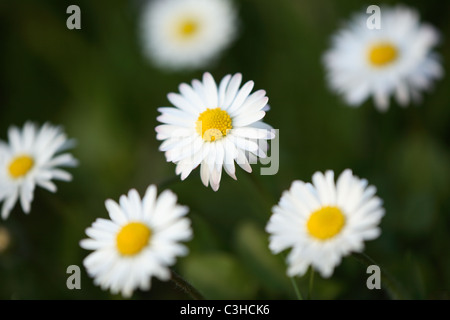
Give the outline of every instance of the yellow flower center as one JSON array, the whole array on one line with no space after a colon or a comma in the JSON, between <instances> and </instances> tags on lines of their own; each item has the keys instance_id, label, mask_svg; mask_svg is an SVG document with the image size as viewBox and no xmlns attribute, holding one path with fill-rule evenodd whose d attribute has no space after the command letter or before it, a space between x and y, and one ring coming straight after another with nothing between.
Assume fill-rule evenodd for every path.
<instances>
[{"instance_id":1,"label":"yellow flower center","mask_svg":"<svg viewBox=\"0 0 450 320\"><path fill-rule=\"evenodd\" d=\"M149 227L142 223L138 222L131 222L123 227L117 235L116 240L117 248L120 253L125 256L131 256L139 253L142 249L148 245L151 235L151 231Z\"/></svg>"},{"instance_id":2,"label":"yellow flower center","mask_svg":"<svg viewBox=\"0 0 450 320\"><path fill-rule=\"evenodd\" d=\"M9 165L9 172L12 177L17 179L27 174L32 168L34 164L34 159L27 155L22 155L13 159Z\"/></svg>"},{"instance_id":3,"label":"yellow flower center","mask_svg":"<svg viewBox=\"0 0 450 320\"><path fill-rule=\"evenodd\" d=\"M196 123L196 129L198 133L205 141L212 142L219 140L228 133L228 130L232 129L231 118L227 112L218 108L213 109L208 109L202 113L200 115Z\"/></svg>"},{"instance_id":4,"label":"yellow flower center","mask_svg":"<svg viewBox=\"0 0 450 320\"><path fill-rule=\"evenodd\" d=\"M312 213L307 223L307 228L310 235L320 240L326 240L331 238L338 234L341 230L345 224L345 217L341 210L336 207L328 206L320 209Z\"/></svg>"},{"instance_id":5,"label":"yellow flower center","mask_svg":"<svg viewBox=\"0 0 450 320\"><path fill-rule=\"evenodd\" d=\"M397 59L398 55L398 51L395 46L388 42L384 42L377 44L372 47L369 52L369 60L372 65L376 67L383 67L393 62Z\"/></svg>"},{"instance_id":6,"label":"yellow flower center","mask_svg":"<svg viewBox=\"0 0 450 320\"><path fill-rule=\"evenodd\" d=\"M184 39L192 37L198 30L199 28L199 23L191 19L187 19L183 21L182 21L179 26L179 35Z\"/></svg>"}]
</instances>

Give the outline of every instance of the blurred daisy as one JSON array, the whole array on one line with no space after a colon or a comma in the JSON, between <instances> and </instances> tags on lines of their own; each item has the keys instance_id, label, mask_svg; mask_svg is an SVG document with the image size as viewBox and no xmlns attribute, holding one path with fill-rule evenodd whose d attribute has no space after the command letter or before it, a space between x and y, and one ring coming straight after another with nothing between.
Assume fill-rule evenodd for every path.
<instances>
[{"instance_id":1,"label":"blurred daisy","mask_svg":"<svg viewBox=\"0 0 450 320\"><path fill-rule=\"evenodd\" d=\"M158 66L174 69L192 69L204 67L217 57L219 53L228 47L234 39L236 34L236 14L234 8L229 0L155 0L147 3L143 10L141 28L144 51Z\"/></svg>"},{"instance_id":2,"label":"blurred daisy","mask_svg":"<svg viewBox=\"0 0 450 320\"><path fill-rule=\"evenodd\" d=\"M443 77L443 69L440 64L439 57L431 51L439 42L438 30L427 24L420 23L418 13L411 9L401 6L393 8L381 8L381 28L372 30L366 27L368 16L365 12L358 15L333 37L333 47L324 56L324 61L328 74L330 87L343 96L346 102L352 106L360 106L369 96L373 96L375 105L381 112L388 109L391 94L401 106L406 106L412 101L417 102L421 101L421 91L428 90L432 87L434 80Z\"/></svg>"},{"instance_id":3,"label":"blurred daisy","mask_svg":"<svg viewBox=\"0 0 450 320\"><path fill-rule=\"evenodd\" d=\"M56 192L57 188L51 179L70 181L72 178L71 174L57 167L67 167L76 166L77 162L70 153L57 154L69 148L73 145L73 141L68 140L66 136L62 131L60 127L56 127L46 123L40 128L28 121L24 126L22 130L14 126L10 127L8 132L9 144L0 141L0 201L3 201L2 214L2 218L6 219L19 199L24 212L29 214L34 194L34 190L36 185L46 189L52 192Z\"/></svg>"},{"instance_id":4,"label":"blurred daisy","mask_svg":"<svg viewBox=\"0 0 450 320\"><path fill-rule=\"evenodd\" d=\"M223 78L218 87L210 73L204 73L202 82L196 79L192 81L192 86L183 83L179 86L180 94L170 93L167 98L176 107L165 107L157 109L162 113L157 119L164 124L156 127L157 139L164 140L159 149L165 152L166 160L177 164L176 173L180 175L183 181L199 164L202 182L207 187L209 183L214 191L218 190L221 178L222 166L228 175L235 179L235 162L247 172L252 172L249 159L253 161L254 157L265 158L268 147L267 140L275 138L271 126L262 122L267 106L268 99L264 90L260 90L250 94L254 85L253 81L248 81L239 89L242 78L242 74L228 75Z\"/></svg>"},{"instance_id":5,"label":"blurred daisy","mask_svg":"<svg viewBox=\"0 0 450 320\"><path fill-rule=\"evenodd\" d=\"M381 232L378 226L384 214L381 200L375 196L376 188L368 185L367 180L353 176L351 170L347 169L340 176L335 184L333 171L328 171L324 174L317 172L313 175L313 184L297 181L293 182L290 190L284 192L279 203L273 209L273 213L266 227L266 231L270 234L270 242L269 247L274 255L288 248L292 248L287 258L289 276L302 275L306 272L309 265L320 272L323 277L330 277L335 267L340 264L341 258L351 252L361 252L364 247L363 241L377 238Z\"/></svg>"},{"instance_id":6,"label":"blurred daisy","mask_svg":"<svg viewBox=\"0 0 450 320\"><path fill-rule=\"evenodd\" d=\"M189 240L192 236L189 218L184 217L188 212L188 207L177 205L177 196L169 190L162 192L158 198L156 186L150 185L147 189L142 201L137 191L133 189L129 191L128 196L122 194L119 204L109 198L105 203L111 220L99 218L85 231L90 238L81 240L80 245L83 249L94 250L83 261L89 275L94 278L94 283L104 290L110 289L113 294L121 292L124 297L130 297L135 289L149 290L151 286L151 277L155 276L161 280L166 281L170 279L171 273L168 267L174 264L177 256L186 255L188 251L186 247L178 242Z\"/></svg>"}]
</instances>

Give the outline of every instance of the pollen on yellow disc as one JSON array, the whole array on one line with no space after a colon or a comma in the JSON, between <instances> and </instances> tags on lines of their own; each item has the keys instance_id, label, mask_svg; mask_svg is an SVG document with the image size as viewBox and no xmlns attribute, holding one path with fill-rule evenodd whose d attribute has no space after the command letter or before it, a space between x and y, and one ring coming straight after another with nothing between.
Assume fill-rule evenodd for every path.
<instances>
[{"instance_id":1,"label":"pollen on yellow disc","mask_svg":"<svg viewBox=\"0 0 450 320\"><path fill-rule=\"evenodd\" d=\"M372 65L376 67L383 67L393 62L397 59L398 55L398 49L392 44L388 42L382 42L371 47L369 51L369 60Z\"/></svg>"},{"instance_id":2,"label":"pollen on yellow disc","mask_svg":"<svg viewBox=\"0 0 450 320\"><path fill-rule=\"evenodd\" d=\"M179 28L179 32L182 38L187 38L193 36L198 30L199 26L197 22L193 20L186 20L181 23Z\"/></svg>"},{"instance_id":3,"label":"pollen on yellow disc","mask_svg":"<svg viewBox=\"0 0 450 320\"><path fill-rule=\"evenodd\" d=\"M138 222L131 222L124 226L117 235L116 240L117 248L120 253L125 256L131 256L139 253L142 249L148 245L150 238L152 233L149 227L142 223Z\"/></svg>"},{"instance_id":4,"label":"pollen on yellow disc","mask_svg":"<svg viewBox=\"0 0 450 320\"><path fill-rule=\"evenodd\" d=\"M8 168L9 170L10 175L14 178L19 178L27 174L32 168L34 164L34 162L33 158L27 155L22 155L14 158L10 163Z\"/></svg>"},{"instance_id":5,"label":"pollen on yellow disc","mask_svg":"<svg viewBox=\"0 0 450 320\"><path fill-rule=\"evenodd\" d=\"M202 136L203 140L210 142L216 141L227 135L228 130L232 129L231 118L227 112L218 108L213 109L208 109L202 113L200 115L196 123L196 130L198 134Z\"/></svg>"},{"instance_id":6,"label":"pollen on yellow disc","mask_svg":"<svg viewBox=\"0 0 450 320\"><path fill-rule=\"evenodd\" d=\"M331 238L337 235L341 230L344 226L346 221L344 215L340 209L336 207L330 206L326 206L312 213L307 223L307 229L310 235L320 240L326 240Z\"/></svg>"}]
</instances>

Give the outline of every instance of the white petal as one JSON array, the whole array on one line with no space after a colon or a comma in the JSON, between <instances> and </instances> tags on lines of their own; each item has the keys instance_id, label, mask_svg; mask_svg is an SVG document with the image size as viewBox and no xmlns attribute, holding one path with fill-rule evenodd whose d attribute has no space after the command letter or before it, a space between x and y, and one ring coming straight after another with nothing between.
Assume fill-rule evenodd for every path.
<instances>
[{"instance_id":1,"label":"white petal","mask_svg":"<svg viewBox=\"0 0 450 320\"><path fill-rule=\"evenodd\" d=\"M128 220L122 209L120 207L116 202L110 199L109 199L105 201L105 205L111 219L115 222L119 224L125 224Z\"/></svg>"},{"instance_id":2,"label":"white petal","mask_svg":"<svg viewBox=\"0 0 450 320\"><path fill-rule=\"evenodd\" d=\"M242 74L238 73L234 75L233 75L229 83L225 94L225 98L222 107L225 110L227 110L234 100L239 89L242 79Z\"/></svg>"},{"instance_id":3,"label":"white petal","mask_svg":"<svg viewBox=\"0 0 450 320\"><path fill-rule=\"evenodd\" d=\"M190 114L194 115L198 114L199 109L191 102L185 98L185 97L175 93L169 93L167 96L168 100L175 106L180 109Z\"/></svg>"},{"instance_id":4,"label":"white petal","mask_svg":"<svg viewBox=\"0 0 450 320\"><path fill-rule=\"evenodd\" d=\"M219 86L218 95L218 106L223 108L225 100L226 96L226 90L228 85L231 78L231 75L229 74L222 79Z\"/></svg>"},{"instance_id":5,"label":"white petal","mask_svg":"<svg viewBox=\"0 0 450 320\"><path fill-rule=\"evenodd\" d=\"M202 182L206 188L207 186L208 188L210 174L208 173L210 172L209 169L208 165L205 160L203 163L202 161L200 173Z\"/></svg>"},{"instance_id":6,"label":"white petal","mask_svg":"<svg viewBox=\"0 0 450 320\"><path fill-rule=\"evenodd\" d=\"M240 115L234 118L232 122L233 128L234 126L238 127L242 127L245 126L250 125L260 120L265 116L265 112L264 111L260 111L254 113L250 115L248 114L244 115Z\"/></svg>"},{"instance_id":7,"label":"white petal","mask_svg":"<svg viewBox=\"0 0 450 320\"><path fill-rule=\"evenodd\" d=\"M205 90L206 99L207 105L210 108L217 108L218 106L218 90L215 82L212 76L209 72L205 72L203 76L203 82Z\"/></svg>"},{"instance_id":8,"label":"white petal","mask_svg":"<svg viewBox=\"0 0 450 320\"><path fill-rule=\"evenodd\" d=\"M252 81L248 81L239 91L235 99L231 105L227 110L228 113L232 114L239 108L240 108L249 95L252 90L254 86L254 82Z\"/></svg>"}]
</instances>

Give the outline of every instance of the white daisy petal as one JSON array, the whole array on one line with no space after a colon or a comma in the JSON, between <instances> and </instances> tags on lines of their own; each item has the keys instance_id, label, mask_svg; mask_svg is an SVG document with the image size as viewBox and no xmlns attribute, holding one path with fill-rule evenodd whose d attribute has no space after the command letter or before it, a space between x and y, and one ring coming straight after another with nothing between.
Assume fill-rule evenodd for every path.
<instances>
[{"instance_id":1,"label":"white daisy petal","mask_svg":"<svg viewBox=\"0 0 450 320\"><path fill-rule=\"evenodd\" d=\"M22 145L24 149L31 149L32 147L32 145L36 136L36 131L34 123L28 122L24 125L22 132L22 141L23 145Z\"/></svg>"},{"instance_id":2,"label":"white daisy petal","mask_svg":"<svg viewBox=\"0 0 450 320\"><path fill-rule=\"evenodd\" d=\"M157 194L157 190L155 185L150 185L147 189L143 199L143 215L145 219L150 219L154 212L154 210L156 203Z\"/></svg>"},{"instance_id":3,"label":"white daisy petal","mask_svg":"<svg viewBox=\"0 0 450 320\"><path fill-rule=\"evenodd\" d=\"M237 94L242 80L242 74L240 73L236 73L238 74L233 75L229 83L225 92L225 95L223 104L221 107L225 110L227 110L236 97Z\"/></svg>"},{"instance_id":4,"label":"white daisy petal","mask_svg":"<svg viewBox=\"0 0 450 320\"><path fill-rule=\"evenodd\" d=\"M197 79L193 79L192 82L192 86L195 91L200 98L202 102L202 105L207 108L210 108L207 101L207 91L206 91L203 83Z\"/></svg>"},{"instance_id":5,"label":"white daisy petal","mask_svg":"<svg viewBox=\"0 0 450 320\"><path fill-rule=\"evenodd\" d=\"M273 133L265 129L261 129L249 127L246 127L242 128L238 128L233 130L233 134L239 137L251 139L273 139L274 136Z\"/></svg>"},{"instance_id":6,"label":"white daisy petal","mask_svg":"<svg viewBox=\"0 0 450 320\"><path fill-rule=\"evenodd\" d=\"M90 239L84 239L80 241L80 246L84 249L91 250L95 250L100 249L105 246L106 242L106 241L104 242L96 240Z\"/></svg>"},{"instance_id":7,"label":"white daisy petal","mask_svg":"<svg viewBox=\"0 0 450 320\"><path fill-rule=\"evenodd\" d=\"M20 194L20 200L21 206L24 212L28 214L30 211L31 207L31 203L33 199L33 195L35 186L34 182L29 179L25 179L25 180L22 186Z\"/></svg>"},{"instance_id":8,"label":"white daisy petal","mask_svg":"<svg viewBox=\"0 0 450 320\"><path fill-rule=\"evenodd\" d=\"M13 126L11 126L8 130L9 145L13 152L19 152L23 149L23 145L22 140L21 133L17 127Z\"/></svg>"},{"instance_id":9,"label":"white daisy petal","mask_svg":"<svg viewBox=\"0 0 450 320\"><path fill-rule=\"evenodd\" d=\"M173 117L178 118L185 119L183 118L188 118L188 119L192 117L192 114L189 113L177 108L169 107L160 107L162 108L158 108L158 110L160 113L169 114Z\"/></svg>"},{"instance_id":10,"label":"white daisy petal","mask_svg":"<svg viewBox=\"0 0 450 320\"><path fill-rule=\"evenodd\" d=\"M234 126L241 127L248 126L260 120L265 116L265 112L263 111L259 111L252 114L239 115L234 119L233 124Z\"/></svg>"},{"instance_id":11,"label":"white daisy petal","mask_svg":"<svg viewBox=\"0 0 450 320\"><path fill-rule=\"evenodd\" d=\"M74 167L78 165L78 161L70 154L66 153L55 157L47 162L47 167L63 166L66 167Z\"/></svg>"},{"instance_id":12,"label":"white daisy petal","mask_svg":"<svg viewBox=\"0 0 450 320\"><path fill-rule=\"evenodd\" d=\"M52 175L53 179L64 181L71 181L72 179L72 175L69 173L63 170L57 169L52 169L50 171Z\"/></svg>"},{"instance_id":13,"label":"white daisy petal","mask_svg":"<svg viewBox=\"0 0 450 320\"><path fill-rule=\"evenodd\" d=\"M207 157L206 161L210 170L210 172L211 174L214 169L216 161L216 145L215 143L210 145L210 149L208 155L208 159Z\"/></svg>"},{"instance_id":14,"label":"white daisy petal","mask_svg":"<svg viewBox=\"0 0 450 320\"><path fill-rule=\"evenodd\" d=\"M221 80L218 91L218 105L220 106L224 105L226 94L226 90L228 86L229 82L231 78L231 74L227 75Z\"/></svg>"},{"instance_id":15,"label":"white daisy petal","mask_svg":"<svg viewBox=\"0 0 450 320\"><path fill-rule=\"evenodd\" d=\"M245 157L245 153L239 149L236 149L237 151L236 163L243 169L247 172L250 173L252 172L252 169L246 156Z\"/></svg>"},{"instance_id":16,"label":"white daisy petal","mask_svg":"<svg viewBox=\"0 0 450 320\"><path fill-rule=\"evenodd\" d=\"M48 180L43 180L37 179L36 181L36 185L37 185L53 193L54 193L57 191L57 187L56 186L52 181Z\"/></svg>"},{"instance_id":17,"label":"white daisy petal","mask_svg":"<svg viewBox=\"0 0 450 320\"><path fill-rule=\"evenodd\" d=\"M218 90L215 82L212 76L209 72L205 72L203 76L203 81L205 89L206 95L206 103L209 108L214 108L218 107L218 94L217 90Z\"/></svg>"},{"instance_id":18,"label":"white daisy petal","mask_svg":"<svg viewBox=\"0 0 450 320\"><path fill-rule=\"evenodd\" d=\"M252 90L254 86L254 82L252 81L248 81L239 91L236 96L231 105L228 109L227 112L233 115L235 111L239 108L241 108L243 104L249 95Z\"/></svg>"},{"instance_id":19,"label":"white daisy petal","mask_svg":"<svg viewBox=\"0 0 450 320\"><path fill-rule=\"evenodd\" d=\"M201 167L200 173L202 182L205 187L208 187L209 183L209 181L210 173L209 168L206 162L202 162Z\"/></svg>"},{"instance_id":20,"label":"white daisy petal","mask_svg":"<svg viewBox=\"0 0 450 320\"><path fill-rule=\"evenodd\" d=\"M245 112L252 112L261 110L265 107L266 107L268 102L268 98L266 96L266 91L264 90L258 90L252 94L247 97L240 110L240 112L244 113ZM267 110L262 110L264 111L269 110L265 109Z\"/></svg>"},{"instance_id":21,"label":"white daisy petal","mask_svg":"<svg viewBox=\"0 0 450 320\"><path fill-rule=\"evenodd\" d=\"M304 205L308 206L309 210L316 210L320 205L318 197L316 196L316 192L311 192L309 183L305 183L301 181L294 181L291 188L292 192L294 193L297 198L301 199ZM313 191L317 191L314 188Z\"/></svg>"},{"instance_id":22,"label":"white daisy petal","mask_svg":"<svg viewBox=\"0 0 450 320\"><path fill-rule=\"evenodd\" d=\"M183 127L171 125L160 125L155 128L155 130L157 133L157 139L159 140L163 140L169 138L184 137L188 136L192 134L192 129L190 128Z\"/></svg>"},{"instance_id":23,"label":"white daisy petal","mask_svg":"<svg viewBox=\"0 0 450 320\"><path fill-rule=\"evenodd\" d=\"M169 125L172 125L184 127L190 127L191 122L188 118L184 117L175 116L175 115L166 112L164 113L163 113L159 116L157 118L158 121Z\"/></svg>"},{"instance_id":24,"label":"white daisy petal","mask_svg":"<svg viewBox=\"0 0 450 320\"><path fill-rule=\"evenodd\" d=\"M131 211L132 215L129 217L132 219L138 219L141 215L142 217L142 208L141 201L140 197L138 193L135 189L131 189L128 194L128 198L130 202L131 207Z\"/></svg>"},{"instance_id":25,"label":"white daisy petal","mask_svg":"<svg viewBox=\"0 0 450 320\"><path fill-rule=\"evenodd\" d=\"M4 201L2 208L2 217L3 219L7 219L18 198L19 198L19 192L16 188L16 190L13 190L11 194L9 194L7 198Z\"/></svg>"},{"instance_id":26,"label":"white daisy petal","mask_svg":"<svg viewBox=\"0 0 450 320\"><path fill-rule=\"evenodd\" d=\"M258 146L256 143L249 139L245 139L237 136L235 136L233 140L234 143L236 147L242 150L249 151L254 153L257 152L258 148Z\"/></svg>"},{"instance_id":27,"label":"white daisy petal","mask_svg":"<svg viewBox=\"0 0 450 320\"><path fill-rule=\"evenodd\" d=\"M175 138L170 138L166 140L160 145L159 150L164 152L168 151L172 149L177 149L185 146L191 144L194 139L194 137L190 137L185 139L181 139L177 137L173 137Z\"/></svg>"},{"instance_id":28,"label":"white daisy petal","mask_svg":"<svg viewBox=\"0 0 450 320\"><path fill-rule=\"evenodd\" d=\"M197 112L199 111L203 111L205 108L204 103L196 91L189 85L185 83L181 83L179 87L179 90L182 96L183 97L187 100L188 100L190 104L194 107Z\"/></svg>"},{"instance_id":29,"label":"white daisy petal","mask_svg":"<svg viewBox=\"0 0 450 320\"><path fill-rule=\"evenodd\" d=\"M198 111L194 104L191 102L186 98L179 94L173 93L169 93L167 96L168 100L175 106L181 110L182 110L189 113L196 114ZM183 86L180 86L180 91L182 87Z\"/></svg>"},{"instance_id":30,"label":"white daisy petal","mask_svg":"<svg viewBox=\"0 0 450 320\"><path fill-rule=\"evenodd\" d=\"M121 208L118 203L110 199L109 199L105 201L105 207L106 207L110 217L112 221L113 221L119 224L124 224L127 220L127 216Z\"/></svg>"}]
</instances>

